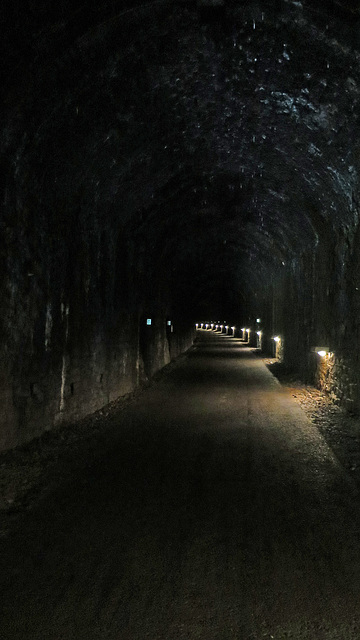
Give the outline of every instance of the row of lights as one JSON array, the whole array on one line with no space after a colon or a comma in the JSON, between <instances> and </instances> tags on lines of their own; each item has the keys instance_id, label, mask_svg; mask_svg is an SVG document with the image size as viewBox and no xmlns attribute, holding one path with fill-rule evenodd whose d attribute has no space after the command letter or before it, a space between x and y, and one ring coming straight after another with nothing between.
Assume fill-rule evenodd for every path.
<instances>
[{"instance_id":1,"label":"row of lights","mask_svg":"<svg viewBox=\"0 0 360 640\"><path fill-rule=\"evenodd\" d=\"M229 327L228 325L219 324L209 323L196 323L196 328L211 329L215 329L216 330L220 328L221 329L225 328L227 331L230 327L230 329L234 331L237 328L234 326ZM250 334L251 330L250 328L243 328L240 330L244 333ZM281 341L281 340L280 336L274 336L272 339L277 343ZM262 335L262 330L261 332L260 330L256 332L259 337L263 336ZM260 321L260 319L257 319L258 324ZM317 352L321 355L322 352Z\"/></svg>"},{"instance_id":2,"label":"row of lights","mask_svg":"<svg viewBox=\"0 0 360 640\"><path fill-rule=\"evenodd\" d=\"M216 329L214 330L226 328L224 329L228 330L229 328L233 331L235 331L236 327L223 324L219 324L211 323L212 324L206 323L196 323L196 328L211 329Z\"/></svg>"},{"instance_id":3,"label":"row of lights","mask_svg":"<svg viewBox=\"0 0 360 640\"><path fill-rule=\"evenodd\" d=\"M196 323L196 328L213 329L217 330L220 329L224 329L229 330L229 327L234 332L236 327L234 326L230 327L224 324L206 323ZM328 347L314 347L313 350L315 352L322 358L330 355ZM243 327L241 330L243 334L247 334L248 340L251 329ZM278 334L271 339L276 343L281 343L281 338ZM256 333L260 340L263 331L259 330ZM261 318L256 319L257 324L261 323Z\"/></svg>"}]
</instances>

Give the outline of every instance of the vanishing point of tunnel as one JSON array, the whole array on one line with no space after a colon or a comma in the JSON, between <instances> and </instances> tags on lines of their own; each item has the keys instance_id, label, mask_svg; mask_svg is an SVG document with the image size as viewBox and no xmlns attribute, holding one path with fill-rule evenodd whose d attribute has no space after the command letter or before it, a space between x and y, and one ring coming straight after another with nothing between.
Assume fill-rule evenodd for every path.
<instances>
[{"instance_id":1,"label":"vanishing point of tunnel","mask_svg":"<svg viewBox=\"0 0 360 640\"><path fill-rule=\"evenodd\" d=\"M321 435L263 364L266 356L310 386L315 384L347 415L360 414L360 238L359 213L360 129L360 8L356 0L2 0L0 139L0 469L12 469L9 461L23 458L51 437L61 439L93 415L111 414L94 443L88 462L17 515L0 540L0 637L6 639L161 639L258 640L262 638L360 639L360 507L355 484ZM0 516L6 519L13 509L5 491L0 497Z\"/></svg>"}]
</instances>

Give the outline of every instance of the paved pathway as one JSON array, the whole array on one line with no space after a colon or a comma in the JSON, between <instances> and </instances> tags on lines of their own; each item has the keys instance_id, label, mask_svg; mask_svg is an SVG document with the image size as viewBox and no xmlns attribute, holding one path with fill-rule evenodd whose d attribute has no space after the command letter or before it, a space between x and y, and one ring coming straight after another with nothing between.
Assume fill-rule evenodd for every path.
<instances>
[{"instance_id":1,"label":"paved pathway","mask_svg":"<svg viewBox=\"0 0 360 640\"><path fill-rule=\"evenodd\" d=\"M2 588L0 628L0 640L102 640L168 640L347 639L360 639L360 502L352 483L315 427L251 350L235 339L199 331L200 340L190 354L116 417L107 433L106 453L89 465L87 472L58 490L24 518L20 529L3 545L0 582Z\"/></svg>"}]
</instances>

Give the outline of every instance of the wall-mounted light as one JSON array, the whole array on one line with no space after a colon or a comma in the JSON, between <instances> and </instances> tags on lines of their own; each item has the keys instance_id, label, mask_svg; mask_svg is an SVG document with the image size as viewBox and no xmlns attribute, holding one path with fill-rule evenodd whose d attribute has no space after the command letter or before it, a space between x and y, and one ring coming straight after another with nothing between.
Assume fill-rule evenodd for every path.
<instances>
[{"instance_id":1,"label":"wall-mounted light","mask_svg":"<svg viewBox=\"0 0 360 640\"><path fill-rule=\"evenodd\" d=\"M167 323L168 326L171 326L172 322L171 324L171 320L168 320Z\"/></svg>"},{"instance_id":2,"label":"wall-mounted light","mask_svg":"<svg viewBox=\"0 0 360 640\"><path fill-rule=\"evenodd\" d=\"M245 332L245 328L242 328L241 331L244 332Z\"/></svg>"},{"instance_id":3,"label":"wall-mounted light","mask_svg":"<svg viewBox=\"0 0 360 640\"><path fill-rule=\"evenodd\" d=\"M258 317L256 320L257 323L260 323L261 321L260 317L259 319Z\"/></svg>"},{"instance_id":4,"label":"wall-mounted light","mask_svg":"<svg viewBox=\"0 0 360 640\"><path fill-rule=\"evenodd\" d=\"M147 318L146 322L147 326L150 326L152 324L152 320L149 318Z\"/></svg>"},{"instance_id":5,"label":"wall-mounted light","mask_svg":"<svg viewBox=\"0 0 360 640\"><path fill-rule=\"evenodd\" d=\"M274 338L273 336L273 340L278 343L279 341L280 343L281 339L279 336L275 336Z\"/></svg>"},{"instance_id":6,"label":"wall-mounted light","mask_svg":"<svg viewBox=\"0 0 360 640\"><path fill-rule=\"evenodd\" d=\"M257 331L257 334L260 338L262 334L262 332L261 331Z\"/></svg>"},{"instance_id":7,"label":"wall-mounted light","mask_svg":"<svg viewBox=\"0 0 360 640\"><path fill-rule=\"evenodd\" d=\"M212 322L211 327L212 330L214 326L214 325Z\"/></svg>"},{"instance_id":8,"label":"wall-mounted light","mask_svg":"<svg viewBox=\"0 0 360 640\"><path fill-rule=\"evenodd\" d=\"M232 326L231 329L233 331L235 331L235 326Z\"/></svg>"},{"instance_id":9,"label":"wall-mounted light","mask_svg":"<svg viewBox=\"0 0 360 640\"><path fill-rule=\"evenodd\" d=\"M223 325L220 325L220 328L223 329Z\"/></svg>"},{"instance_id":10,"label":"wall-mounted light","mask_svg":"<svg viewBox=\"0 0 360 640\"><path fill-rule=\"evenodd\" d=\"M329 347L327 346L314 346L316 347L312 347L312 351L316 353L321 357L325 357L329 352Z\"/></svg>"},{"instance_id":11,"label":"wall-mounted light","mask_svg":"<svg viewBox=\"0 0 360 640\"><path fill-rule=\"evenodd\" d=\"M250 329L248 329L250 328L246 329L246 331L249 335L250 332Z\"/></svg>"},{"instance_id":12,"label":"wall-mounted light","mask_svg":"<svg viewBox=\"0 0 360 640\"><path fill-rule=\"evenodd\" d=\"M226 325L225 329L226 328L227 331L229 327Z\"/></svg>"}]
</instances>

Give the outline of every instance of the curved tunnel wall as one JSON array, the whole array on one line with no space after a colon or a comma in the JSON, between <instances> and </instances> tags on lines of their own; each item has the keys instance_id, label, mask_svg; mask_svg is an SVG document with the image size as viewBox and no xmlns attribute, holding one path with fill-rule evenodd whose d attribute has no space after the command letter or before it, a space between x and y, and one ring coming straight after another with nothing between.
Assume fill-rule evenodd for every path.
<instances>
[{"instance_id":1,"label":"curved tunnel wall","mask_svg":"<svg viewBox=\"0 0 360 640\"><path fill-rule=\"evenodd\" d=\"M2 417L0 448L17 445L58 424L81 417L129 391L192 344L194 321L219 315L236 323L251 322L260 314L269 346L274 332L283 335L285 363L298 369L305 378L315 377L331 393L355 407L360 404L357 387L359 347L358 308L358 204L360 67L359 10L350 2L299 2L262 0L247 2L180 1L176 2L77 4L58 3L41 7L10 2L3 56L4 99L2 117L1 305L2 309L1 380ZM310 347L326 344L335 354L326 366L317 367Z\"/></svg>"}]
</instances>

